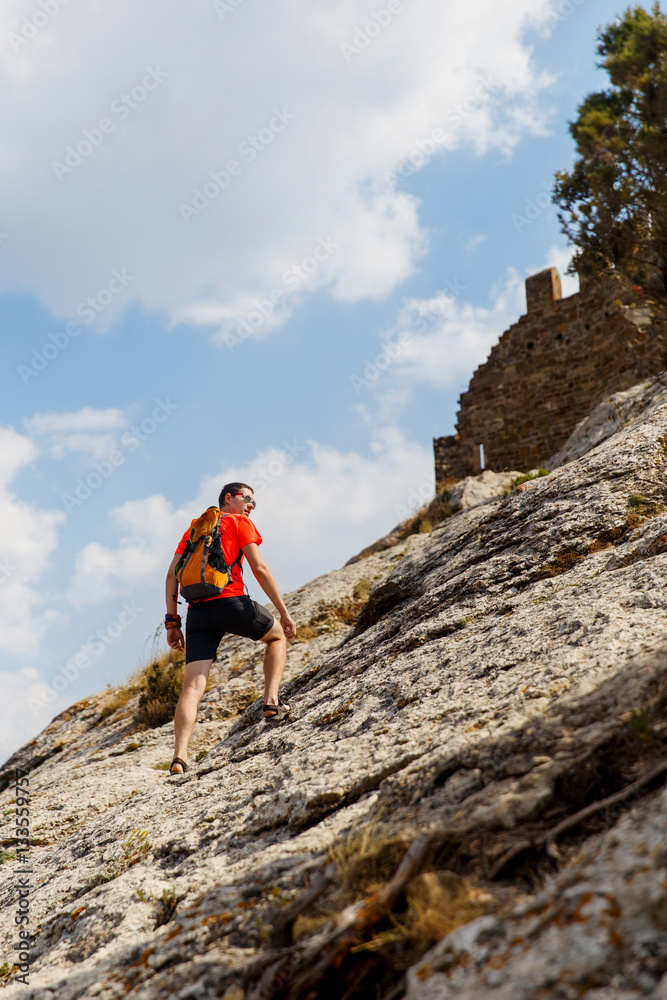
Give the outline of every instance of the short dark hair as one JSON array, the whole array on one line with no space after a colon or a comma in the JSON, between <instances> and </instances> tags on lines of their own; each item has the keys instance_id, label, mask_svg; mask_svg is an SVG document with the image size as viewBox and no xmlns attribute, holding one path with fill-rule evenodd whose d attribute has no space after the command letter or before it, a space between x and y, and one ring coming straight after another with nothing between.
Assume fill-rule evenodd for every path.
<instances>
[{"instance_id":1,"label":"short dark hair","mask_svg":"<svg viewBox=\"0 0 667 1000\"><path fill-rule=\"evenodd\" d=\"M224 485L219 496L218 505L219 508L223 508L226 495L229 493L233 495L247 489L254 491L254 488L245 483L239 482L232 482Z\"/></svg>"}]
</instances>

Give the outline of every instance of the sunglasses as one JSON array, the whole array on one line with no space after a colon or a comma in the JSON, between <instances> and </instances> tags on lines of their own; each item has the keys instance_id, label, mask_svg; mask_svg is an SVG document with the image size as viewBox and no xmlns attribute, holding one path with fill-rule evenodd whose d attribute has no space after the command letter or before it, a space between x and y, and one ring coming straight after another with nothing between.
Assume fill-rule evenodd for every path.
<instances>
[{"instance_id":1,"label":"sunglasses","mask_svg":"<svg viewBox=\"0 0 667 1000\"><path fill-rule=\"evenodd\" d=\"M241 493L235 493L234 496L242 496L245 502L252 505L252 509L255 509L256 503L253 498L248 495Z\"/></svg>"}]
</instances>

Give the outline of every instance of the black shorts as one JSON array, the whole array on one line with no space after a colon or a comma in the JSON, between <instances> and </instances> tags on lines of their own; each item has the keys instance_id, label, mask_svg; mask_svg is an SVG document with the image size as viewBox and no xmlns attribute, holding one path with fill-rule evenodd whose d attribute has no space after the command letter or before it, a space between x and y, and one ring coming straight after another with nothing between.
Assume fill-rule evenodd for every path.
<instances>
[{"instance_id":1,"label":"black shorts","mask_svg":"<svg viewBox=\"0 0 667 1000\"><path fill-rule=\"evenodd\" d=\"M223 636L228 633L256 640L263 638L273 626L275 619L266 608L245 595L219 598L190 606L187 613L185 642L186 650L186 663L194 661L215 658L218 646Z\"/></svg>"}]
</instances>

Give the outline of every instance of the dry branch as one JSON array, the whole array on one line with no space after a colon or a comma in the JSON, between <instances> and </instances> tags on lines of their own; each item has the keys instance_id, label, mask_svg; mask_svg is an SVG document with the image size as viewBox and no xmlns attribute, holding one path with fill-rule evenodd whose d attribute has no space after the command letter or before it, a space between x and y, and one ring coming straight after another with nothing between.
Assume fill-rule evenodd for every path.
<instances>
[{"instance_id":1,"label":"dry branch","mask_svg":"<svg viewBox=\"0 0 667 1000\"><path fill-rule=\"evenodd\" d=\"M488 879L494 879L513 860L528 849L544 850L553 857L557 857L555 842L564 833L596 813L612 806L622 801L667 772L667 761L664 761L638 779L619 791L604 799L592 803L563 820L549 831L537 838L523 840L517 843L498 859L488 872Z\"/></svg>"},{"instance_id":2,"label":"dry branch","mask_svg":"<svg viewBox=\"0 0 667 1000\"><path fill-rule=\"evenodd\" d=\"M261 957L264 971L248 995L248 1000L255 1000L261 996L277 994L276 979L283 996L295 1000L316 987L330 969L339 967L351 948L360 941L365 933L388 914L401 892L422 867L430 845L430 838L424 834L414 840L391 879L379 890L368 897L349 906L329 922L302 947L274 950ZM307 893L313 900L316 886L320 887L321 880ZM302 897L294 906L302 903L299 913L308 905ZM298 971L292 976L290 970L298 964ZM258 972L258 962L253 967Z\"/></svg>"}]
</instances>

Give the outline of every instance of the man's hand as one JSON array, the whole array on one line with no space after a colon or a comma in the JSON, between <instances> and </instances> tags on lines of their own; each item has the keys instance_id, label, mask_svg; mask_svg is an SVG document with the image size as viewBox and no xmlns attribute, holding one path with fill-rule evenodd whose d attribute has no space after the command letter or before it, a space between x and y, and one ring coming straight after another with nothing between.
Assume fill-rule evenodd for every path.
<instances>
[{"instance_id":1,"label":"man's hand","mask_svg":"<svg viewBox=\"0 0 667 1000\"><path fill-rule=\"evenodd\" d=\"M285 635L288 639L296 637L297 632L297 628L296 624L289 614L287 613L280 616L280 622Z\"/></svg>"},{"instance_id":2,"label":"man's hand","mask_svg":"<svg viewBox=\"0 0 667 1000\"><path fill-rule=\"evenodd\" d=\"M173 649L181 651L184 649L184 639L182 631L180 628L167 629L167 644Z\"/></svg>"}]
</instances>

